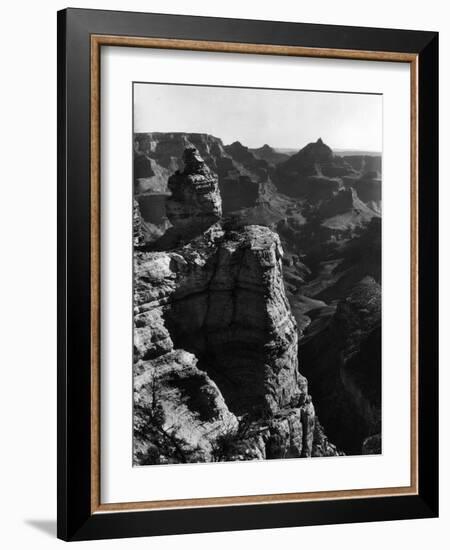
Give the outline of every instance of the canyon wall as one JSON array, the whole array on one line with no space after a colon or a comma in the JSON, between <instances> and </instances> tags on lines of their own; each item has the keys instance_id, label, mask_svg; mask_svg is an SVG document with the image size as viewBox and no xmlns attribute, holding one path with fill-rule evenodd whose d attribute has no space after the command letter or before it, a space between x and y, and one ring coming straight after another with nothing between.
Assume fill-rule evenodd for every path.
<instances>
[{"instance_id":1,"label":"canyon wall","mask_svg":"<svg viewBox=\"0 0 450 550\"><path fill-rule=\"evenodd\" d=\"M174 231L180 229L185 239L169 249L156 251L137 245L135 249L134 343L135 433L134 460L136 464L295 457L338 453L319 427L305 377L300 374L298 367L298 336L296 323L286 296L283 278L283 252L278 235L266 226L251 225L234 229L220 223L221 200L215 175L207 167L197 151L189 147L184 153L185 167L169 179L169 187L175 191L169 200L168 210Z\"/></svg>"},{"instance_id":2,"label":"canyon wall","mask_svg":"<svg viewBox=\"0 0 450 550\"><path fill-rule=\"evenodd\" d=\"M281 447L286 451L286 425L298 439L311 442L299 454L322 453L327 434L345 454L380 452L381 408L381 384L364 385L364 377L381 382L381 319L376 308L369 309L375 325L362 339L340 317L345 303L364 288L381 308L381 158L364 155L338 156L320 138L289 157L267 146L254 151L237 142L225 146L220 139L204 134L136 134L135 160L142 169L135 180L135 251L137 283L139 311L136 318L135 346L136 362L152 361L164 351L182 350L193 355L196 367L218 388L227 412L238 422L228 435L217 431L218 440L228 442L224 460L241 454L250 440L255 443L248 456L272 456L278 446L254 435L270 428L275 434L274 418L283 419L285 436L277 436ZM145 296L159 287L149 274L163 272L160 305L150 306ZM303 429L308 409L315 425L313 431ZM312 398L309 403L306 381L298 372L297 362L310 382ZM270 326L287 327L284 335L269 332ZM348 357L345 342L353 340L355 353ZM237 441L247 441L240 451L236 451ZM316 422L316 412L321 419L322 426ZM270 342L283 343L280 348ZM170 262L163 270L161 263Z\"/></svg>"}]
</instances>

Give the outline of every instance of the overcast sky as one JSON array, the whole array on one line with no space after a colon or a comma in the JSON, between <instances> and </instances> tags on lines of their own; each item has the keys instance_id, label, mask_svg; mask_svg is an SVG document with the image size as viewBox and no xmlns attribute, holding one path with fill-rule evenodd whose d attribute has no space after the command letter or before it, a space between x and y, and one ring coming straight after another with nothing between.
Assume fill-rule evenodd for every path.
<instances>
[{"instance_id":1,"label":"overcast sky","mask_svg":"<svg viewBox=\"0 0 450 550\"><path fill-rule=\"evenodd\" d=\"M225 145L237 141L249 147L259 147L266 143L273 147L298 149L320 137L332 148L373 151L382 151L382 97L378 95L324 92L273 90L165 84L135 83L134 88L134 116L135 132L192 132L207 133L221 138Z\"/></svg>"}]
</instances>

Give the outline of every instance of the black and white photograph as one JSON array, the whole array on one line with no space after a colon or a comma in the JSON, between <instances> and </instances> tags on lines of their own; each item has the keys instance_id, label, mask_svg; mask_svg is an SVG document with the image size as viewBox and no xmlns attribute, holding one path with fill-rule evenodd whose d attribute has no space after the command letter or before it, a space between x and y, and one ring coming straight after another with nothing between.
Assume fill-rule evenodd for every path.
<instances>
[{"instance_id":1,"label":"black and white photograph","mask_svg":"<svg viewBox=\"0 0 450 550\"><path fill-rule=\"evenodd\" d=\"M8 550L60 550L62 542L81 542L86 550L222 550L341 550L363 550L445 548L450 537L449 400L450 374L449 318L450 296L449 214L450 186L445 178L450 140L450 96L450 36L447 4L435 0L409 5L383 0L369 6L357 0L309 2L255 2L78 0L71 8L61 0L27 1L3 5L2 112L2 366L2 547Z\"/></svg>"},{"instance_id":2,"label":"black and white photograph","mask_svg":"<svg viewBox=\"0 0 450 550\"><path fill-rule=\"evenodd\" d=\"M134 424L133 465L138 466L170 464L380 454L382 450L381 272L382 184L382 94L288 90L134 82L133 87L133 194L134 320L133 353Z\"/></svg>"}]
</instances>

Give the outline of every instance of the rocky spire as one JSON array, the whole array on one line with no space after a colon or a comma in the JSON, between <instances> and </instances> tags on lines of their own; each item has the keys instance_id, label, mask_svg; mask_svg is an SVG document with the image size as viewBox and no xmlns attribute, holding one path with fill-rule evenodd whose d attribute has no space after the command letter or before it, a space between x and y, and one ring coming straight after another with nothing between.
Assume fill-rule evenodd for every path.
<instances>
[{"instance_id":1,"label":"rocky spire","mask_svg":"<svg viewBox=\"0 0 450 550\"><path fill-rule=\"evenodd\" d=\"M222 215L222 205L217 176L211 171L195 148L191 147L185 149L183 156L184 168L182 172L178 171L168 179L168 188L172 194L166 202L167 217L175 228L190 231L194 230L203 231L219 220Z\"/></svg>"}]
</instances>

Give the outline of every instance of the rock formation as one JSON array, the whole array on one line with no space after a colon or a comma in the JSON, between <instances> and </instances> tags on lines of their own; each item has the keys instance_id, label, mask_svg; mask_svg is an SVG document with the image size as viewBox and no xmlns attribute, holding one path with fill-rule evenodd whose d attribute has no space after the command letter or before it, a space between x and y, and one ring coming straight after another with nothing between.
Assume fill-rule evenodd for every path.
<instances>
[{"instance_id":1,"label":"rock formation","mask_svg":"<svg viewBox=\"0 0 450 550\"><path fill-rule=\"evenodd\" d=\"M169 187L174 193L168 200L167 213L175 231L195 226L196 234L179 245L164 251L136 250L134 291L135 435L134 459L136 464L295 457L338 453L316 426L315 408L308 393L307 381L298 370L298 339L296 323L286 297L282 272L283 253L278 235L267 227L254 225L236 228L226 227L217 222L220 217L220 197L216 178L194 149L188 147L184 154L185 169L170 178Z\"/></svg>"},{"instance_id":2,"label":"rock formation","mask_svg":"<svg viewBox=\"0 0 450 550\"><path fill-rule=\"evenodd\" d=\"M320 138L316 143L311 143L290 157L277 152L267 145L257 149L250 149L239 142L224 146L219 138L206 134L184 133L141 133L135 135L135 197L139 204L143 220L144 237L147 242L153 242L163 235L170 226L166 211L166 198L169 193L168 182L173 173L184 169L182 157L185 149L195 147L209 169L217 175L222 202L222 213L250 221L247 223L267 225L275 230L278 222L283 221L288 231L292 231L297 241L307 242L303 235L298 235L298 228L311 217L322 202L331 200L341 189L352 188L358 193L358 198L377 215L381 215L381 165L379 156L337 156Z\"/></svg>"},{"instance_id":3,"label":"rock formation","mask_svg":"<svg viewBox=\"0 0 450 550\"><path fill-rule=\"evenodd\" d=\"M135 135L135 197L139 204L143 219L144 237L147 243L151 243L159 239L171 225L166 210L167 196L171 194L168 183L177 171L182 173L184 169L183 155L185 149L195 147L204 162L204 166L217 176L221 196L223 213L239 212L243 216L245 210L254 208L261 199L265 186L269 184L273 167L265 161L255 157L249 149L237 142L225 147L220 139L206 134L192 134L172 133L168 134L153 133Z\"/></svg>"},{"instance_id":4,"label":"rock formation","mask_svg":"<svg viewBox=\"0 0 450 550\"><path fill-rule=\"evenodd\" d=\"M222 214L222 204L220 195L218 191L218 178L207 166L195 148L186 148L183 155L184 168L182 172L178 171L168 179L168 188L171 193L166 202L166 215L173 226L182 231L194 230L200 232L206 229L219 220Z\"/></svg>"},{"instance_id":5,"label":"rock formation","mask_svg":"<svg viewBox=\"0 0 450 550\"><path fill-rule=\"evenodd\" d=\"M152 194L162 194L168 192L167 183L169 178L175 171L183 169L182 155L186 148L196 148L208 168L216 174L218 178L223 207L223 211L227 212L254 205L259 195L259 184L267 180L271 168L265 161L253 156L249 149L237 142L225 147L220 139L207 134L183 133L149 133L135 135L135 158L134 179L137 196Z\"/></svg>"},{"instance_id":6,"label":"rock formation","mask_svg":"<svg viewBox=\"0 0 450 550\"><path fill-rule=\"evenodd\" d=\"M327 433L338 446L348 454L361 454L364 450L365 440L380 433L381 429L381 287L372 277L366 276L352 287L349 295L339 301L334 314L324 323L319 319L320 326L314 326L314 321L306 332L300 350L305 372L310 382L318 412Z\"/></svg>"},{"instance_id":7,"label":"rock formation","mask_svg":"<svg viewBox=\"0 0 450 550\"><path fill-rule=\"evenodd\" d=\"M234 425L232 413L239 417L248 416L252 419L252 431L265 432L270 451L266 450L266 443L260 438L239 443L254 454L254 445L259 445L261 457L277 457L270 434L277 433L284 425L283 453L292 456L311 455L315 416L312 404L307 401L307 381L298 373L296 325L285 296L281 271L282 253L278 236L265 227L251 226L244 232L228 232L215 228L177 251L169 252L143 252L136 256L135 278L135 361L138 372L152 372L164 364L167 370L173 359L174 350L188 358L192 373L198 378L196 363L203 374L202 385L220 388L221 415L226 419L223 434L218 429L216 434L225 436ZM141 382L155 379L153 375L140 376L134 381L138 399L142 403ZM182 432L191 428L179 426L176 432L177 439L183 439ZM191 388L191 400L197 390L185 380L185 385ZM189 423L193 412L188 410L183 418ZM197 451L189 460L198 461ZM164 379L158 379L159 386L164 386ZM297 443L286 443L292 437Z\"/></svg>"},{"instance_id":8,"label":"rock formation","mask_svg":"<svg viewBox=\"0 0 450 550\"><path fill-rule=\"evenodd\" d=\"M196 367L197 359L191 354L182 350L174 350L151 361L139 363L137 373L134 380L134 415L135 421L134 460L138 464L201 462L211 461L214 450L214 446L223 434L235 431L238 425L236 417L229 411L217 386L204 372Z\"/></svg>"},{"instance_id":9,"label":"rock formation","mask_svg":"<svg viewBox=\"0 0 450 550\"><path fill-rule=\"evenodd\" d=\"M340 453L327 437L347 454L380 452L381 406L381 315L381 158L367 155L338 156L320 139L291 156L270 162L267 146L255 151L237 142L225 147L219 138L205 134L136 134L134 229L135 255L135 317L134 348L137 398L135 464L178 461L184 448L184 461L235 460L305 456L330 456ZM156 401L174 401L170 409L160 408L150 435L143 427L148 426L149 384L158 387ZM200 427L197 394L210 395L218 416L211 416L208 435ZM149 375L160 364L165 376ZM312 398L308 398L308 384L300 372L308 377ZM181 420L175 425L170 419L177 414Z\"/></svg>"},{"instance_id":10,"label":"rock formation","mask_svg":"<svg viewBox=\"0 0 450 550\"><path fill-rule=\"evenodd\" d=\"M289 157L289 155L277 151L271 147L267 144L264 144L261 148L251 149L251 151L256 158L263 160L270 164L275 165L281 162L286 161Z\"/></svg>"},{"instance_id":11,"label":"rock formation","mask_svg":"<svg viewBox=\"0 0 450 550\"><path fill-rule=\"evenodd\" d=\"M319 138L316 143L310 143L286 161L277 165L275 183L281 192L294 197L300 197L304 196L311 200L329 199L337 191L342 187L342 176L354 173L354 169L341 158L334 155L330 147Z\"/></svg>"},{"instance_id":12,"label":"rock formation","mask_svg":"<svg viewBox=\"0 0 450 550\"><path fill-rule=\"evenodd\" d=\"M353 186L361 200L377 213L381 214L381 178L373 172L370 172L361 177L353 182Z\"/></svg>"}]
</instances>

